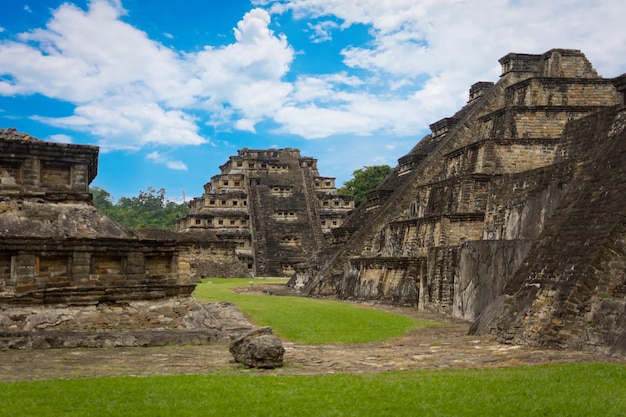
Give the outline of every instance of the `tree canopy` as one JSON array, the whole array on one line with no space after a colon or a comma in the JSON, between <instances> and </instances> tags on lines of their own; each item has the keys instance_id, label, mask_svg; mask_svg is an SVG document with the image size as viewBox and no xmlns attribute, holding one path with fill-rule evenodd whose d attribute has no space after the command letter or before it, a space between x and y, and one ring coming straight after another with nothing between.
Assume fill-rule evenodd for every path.
<instances>
[{"instance_id":1,"label":"tree canopy","mask_svg":"<svg viewBox=\"0 0 626 417\"><path fill-rule=\"evenodd\" d=\"M125 227L130 229L147 228L154 228L170 230L174 229L175 223L178 219L185 216L188 211L187 205L183 203L180 204L166 199L166 190L162 188L158 190L150 187L145 191L141 190L138 196L132 197L123 197L119 199L117 203L113 203L113 196L103 188L99 187L92 187L90 190L93 196L94 206L101 212Z\"/></svg>"},{"instance_id":2,"label":"tree canopy","mask_svg":"<svg viewBox=\"0 0 626 417\"><path fill-rule=\"evenodd\" d=\"M339 194L354 196L355 207L359 205L365 200L367 193L371 191L384 180L387 175L392 172L392 168L387 165L379 165L375 166L365 166L361 169L358 169L353 172L353 178L345 182L339 190Z\"/></svg>"}]
</instances>

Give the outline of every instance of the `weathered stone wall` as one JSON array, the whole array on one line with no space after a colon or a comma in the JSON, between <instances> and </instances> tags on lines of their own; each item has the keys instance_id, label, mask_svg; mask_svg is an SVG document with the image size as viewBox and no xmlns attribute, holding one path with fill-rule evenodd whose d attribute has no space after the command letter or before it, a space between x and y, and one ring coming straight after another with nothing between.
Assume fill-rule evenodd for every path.
<instances>
[{"instance_id":1,"label":"weathered stone wall","mask_svg":"<svg viewBox=\"0 0 626 417\"><path fill-rule=\"evenodd\" d=\"M536 239L541 232L547 219L552 215L562 202L563 197L571 185L572 166L563 164L557 164L544 169L538 169L496 179L492 182L486 209L483 239L490 240Z\"/></svg>"},{"instance_id":2,"label":"weathered stone wall","mask_svg":"<svg viewBox=\"0 0 626 417\"><path fill-rule=\"evenodd\" d=\"M414 262L410 264L406 258L354 258L352 262L352 268L348 274L349 279L342 281L341 295L348 298L384 300L402 305L410 305L417 306L419 298L419 288L416 274L418 265Z\"/></svg>"},{"instance_id":3,"label":"weathered stone wall","mask_svg":"<svg viewBox=\"0 0 626 417\"><path fill-rule=\"evenodd\" d=\"M511 87L506 94L515 105L532 107L536 106L583 107L610 104L610 96L607 96L607 90L613 90L612 80L597 78L573 78L547 77L543 78L537 77L519 83ZM529 137L539 137L534 134Z\"/></svg>"},{"instance_id":4,"label":"weathered stone wall","mask_svg":"<svg viewBox=\"0 0 626 417\"><path fill-rule=\"evenodd\" d=\"M445 314L451 314L453 305L454 295L454 283L459 275L460 253L458 246L450 246L446 247L439 247L430 249L428 255L424 260L419 271L420 293L420 299L419 308Z\"/></svg>"},{"instance_id":5,"label":"weathered stone wall","mask_svg":"<svg viewBox=\"0 0 626 417\"><path fill-rule=\"evenodd\" d=\"M6 269L11 269L0 281L0 300L7 304L94 304L107 301L153 299L189 294L195 287L195 280L185 256L178 256L184 252L182 245L168 250L164 249L161 241L152 242L127 240L91 241L76 239L67 239L61 242L49 239L14 239L5 238L0 241L0 248L4 255Z\"/></svg>"},{"instance_id":6,"label":"weathered stone wall","mask_svg":"<svg viewBox=\"0 0 626 417\"><path fill-rule=\"evenodd\" d=\"M0 305L0 349L31 349L90 347L149 346L159 346L175 344L196 344L227 343L251 330L253 326L235 306L229 303L201 303L190 297L178 297L163 300L133 301L118 303L103 303L87 306L73 306L53 305L40 308Z\"/></svg>"},{"instance_id":7,"label":"weathered stone wall","mask_svg":"<svg viewBox=\"0 0 626 417\"><path fill-rule=\"evenodd\" d=\"M557 144L556 140L546 139L548 140L529 140L505 142L497 143L494 150L495 162L494 173L511 174L522 172L546 166L552 163Z\"/></svg>"},{"instance_id":8,"label":"weathered stone wall","mask_svg":"<svg viewBox=\"0 0 626 417\"><path fill-rule=\"evenodd\" d=\"M547 217L528 255L527 260L511 278L501 296L484 310L474 325L474 331L496 333L503 342L555 346L595 350L620 356L626 355L626 303L625 299L626 243L626 215L623 209L623 197L626 193L626 134L626 114L609 109L570 124L564 136L558 164L545 170L535 183L539 184L549 178L561 188L561 198L552 216Z\"/></svg>"},{"instance_id":9,"label":"weathered stone wall","mask_svg":"<svg viewBox=\"0 0 626 417\"><path fill-rule=\"evenodd\" d=\"M532 244L532 240L495 240L491 241L474 241L463 244L460 249L459 274L455 278L453 291L454 295L452 315L459 318L472 321L494 300L502 294L510 278L517 270L525 259Z\"/></svg>"},{"instance_id":10,"label":"weathered stone wall","mask_svg":"<svg viewBox=\"0 0 626 417\"><path fill-rule=\"evenodd\" d=\"M189 253L189 257L188 261L199 278L212 277L232 278L241 277L247 277L251 274L248 269L236 255L236 251L237 245L229 242L213 242L209 244L198 243Z\"/></svg>"},{"instance_id":11,"label":"weathered stone wall","mask_svg":"<svg viewBox=\"0 0 626 417\"><path fill-rule=\"evenodd\" d=\"M198 282L201 278L210 277L245 277L249 276L248 270L237 255L239 245L235 242L219 239L212 233L207 231L194 233L179 233L158 229L140 229L134 231L135 235L145 241L165 241L176 242L177 246L185 247L185 250L179 251L177 257L178 269L184 268L191 282Z\"/></svg>"}]
</instances>

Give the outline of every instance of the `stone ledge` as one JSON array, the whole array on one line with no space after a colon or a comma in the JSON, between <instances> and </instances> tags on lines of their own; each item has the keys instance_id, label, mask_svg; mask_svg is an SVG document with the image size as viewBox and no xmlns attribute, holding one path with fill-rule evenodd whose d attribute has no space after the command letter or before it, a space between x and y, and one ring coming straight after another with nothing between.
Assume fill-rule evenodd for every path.
<instances>
[{"instance_id":1,"label":"stone ledge","mask_svg":"<svg viewBox=\"0 0 626 417\"><path fill-rule=\"evenodd\" d=\"M199 344L228 343L254 328L244 315L231 303L211 303L201 302L189 297L156 301L139 301L123 303L105 303L89 306L65 306L61 305L47 306L38 305L22 306L0 306L0 349L36 349L82 347L159 346L171 344Z\"/></svg>"},{"instance_id":2,"label":"stone ledge","mask_svg":"<svg viewBox=\"0 0 626 417\"><path fill-rule=\"evenodd\" d=\"M160 331L119 331L97 332L65 332L49 331L27 332L0 332L0 349L47 349L70 348L94 348L117 347L140 347L174 345L189 345L212 344L225 340L218 330L192 331L173 331L162 330Z\"/></svg>"}]
</instances>

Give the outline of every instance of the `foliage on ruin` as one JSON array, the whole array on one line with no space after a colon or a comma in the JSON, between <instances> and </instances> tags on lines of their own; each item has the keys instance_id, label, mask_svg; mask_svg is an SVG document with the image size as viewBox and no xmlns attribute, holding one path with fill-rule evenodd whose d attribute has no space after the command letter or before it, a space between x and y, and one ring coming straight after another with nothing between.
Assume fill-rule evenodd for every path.
<instances>
[{"instance_id":1,"label":"foliage on ruin","mask_svg":"<svg viewBox=\"0 0 626 417\"><path fill-rule=\"evenodd\" d=\"M102 187L94 187L90 188L93 197L94 206L101 212L128 229L151 228L170 230L174 230L175 222L187 214L188 208L185 203L177 203L166 199L166 191L163 187L158 190L150 187L146 190L141 190L137 196L129 197L122 197L116 202L111 194Z\"/></svg>"},{"instance_id":2,"label":"foliage on ruin","mask_svg":"<svg viewBox=\"0 0 626 417\"><path fill-rule=\"evenodd\" d=\"M374 166L365 166L361 169L354 170L352 179L345 182L338 192L343 195L349 195L354 196L355 207L358 207L366 198L367 193L371 191L385 179L388 174L392 172L393 169L388 165L378 165Z\"/></svg>"},{"instance_id":3,"label":"foliage on ruin","mask_svg":"<svg viewBox=\"0 0 626 417\"><path fill-rule=\"evenodd\" d=\"M12 416L199 416L362 416L592 416L622 416L626 407L626 367L620 364L575 363L533 367L393 372L366 374L350 374L283 376L262 371L257 374L222 371L215 374L170 376L52 380L0 384L0 401L3 415Z\"/></svg>"},{"instance_id":4,"label":"foliage on ruin","mask_svg":"<svg viewBox=\"0 0 626 417\"><path fill-rule=\"evenodd\" d=\"M301 297L274 296L251 294L244 291L234 292L232 289L246 287L253 290L255 285L273 282L286 282L286 280L269 281L265 279L213 279L204 281L196 287L195 297L202 300L232 302L258 324L272 327L274 333L289 340L313 344L334 343L359 343L388 340L399 337L418 328L436 325L436 323L335 301Z\"/></svg>"}]
</instances>

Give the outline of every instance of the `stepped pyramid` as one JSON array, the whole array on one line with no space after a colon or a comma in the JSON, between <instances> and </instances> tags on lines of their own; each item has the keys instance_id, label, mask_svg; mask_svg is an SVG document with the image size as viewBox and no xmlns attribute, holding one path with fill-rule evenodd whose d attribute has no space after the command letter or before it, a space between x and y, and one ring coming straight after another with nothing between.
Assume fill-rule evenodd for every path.
<instances>
[{"instance_id":1,"label":"stepped pyramid","mask_svg":"<svg viewBox=\"0 0 626 417\"><path fill-rule=\"evenodd\" d=\"M190 202L190 213L176 224L176 231L193 233L208 230L214 232L220 239L236 243L238 256L251 274L258 276L289 276L294 273L295 267L322 249L332 230L341 226L347 214L354 209L353 197L337 194L334 178L320 176L317 169L317 159L301 156L299 150L293 148L258 150L243 148L220 168L221 173L213 177L204 187L204 194Z\"/></svg>"},{"instance_id":2,"label":"stepped pyramid","mask_svg":"<svg viewBox=\"0 0 626 417\"><path fill-rule=\"evenodd\" d=\"M580 50L552 49L540 55L511 53L500 59L502 73L498 82L480 82L471 86L468 103L452 116L431 124L431 133L422 139L386 178L333 234L333 244L307 267L298 271L294 282L310 294L328 294L346 298L371 299L412 306L474 321L473 331L498 333L501 341L593 349L623 355L626 350L625 269L624 230L626 211L623 207L626 153L624 98L626 88L625 75L612 79L600 77Z\"/></svg>"}]
</instances>

